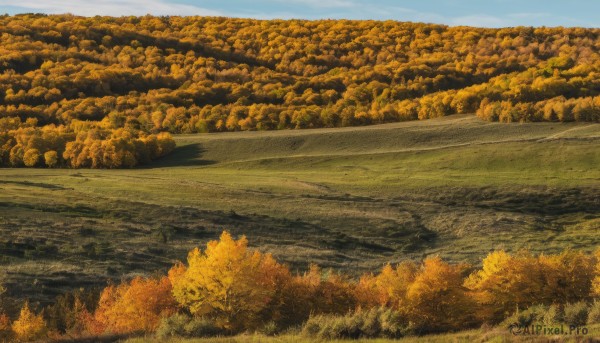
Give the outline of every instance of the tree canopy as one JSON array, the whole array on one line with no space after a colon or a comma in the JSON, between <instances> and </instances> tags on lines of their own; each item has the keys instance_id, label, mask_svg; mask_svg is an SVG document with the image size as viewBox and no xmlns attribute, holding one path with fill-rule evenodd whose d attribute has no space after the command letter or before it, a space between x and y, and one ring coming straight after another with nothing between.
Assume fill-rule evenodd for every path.
<instances>
[{"instance_id":1,"label":"tree canopy","mask_svg":"<svg viewBox=\"0 0 600 343\"><path fill-rule=\"evenodd\" d=\"M80 17L69 15L26 14L0 17L0 118L16 128L49 126L57 137L52 148L24 146L6 129L0 130L0 164L18 166L125 167L146 162L156 155L142 150L138 138L162 132L183 133L350 126L438 117L458 113L475 113L483 119L502 121L600 121L600 86L599 29L528 27L490 29L385 21L317 20L262 20L204 17ZM87 140L90 135L88 150L100 157L65 155L61 139L69 142ZM121 129L133 132L125 143L119 140L124 133L110 134L86 133L79 139L81 131ZM75 146L85 150L79 141Z\"/></svg>"}]
</instances>

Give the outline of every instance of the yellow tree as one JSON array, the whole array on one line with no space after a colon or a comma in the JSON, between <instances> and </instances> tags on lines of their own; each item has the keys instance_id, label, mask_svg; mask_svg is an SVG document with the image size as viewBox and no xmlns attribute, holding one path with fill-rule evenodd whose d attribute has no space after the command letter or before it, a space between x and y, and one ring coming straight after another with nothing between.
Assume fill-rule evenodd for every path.
<instances>
[{"instance_id":1,"label":"yellow tree","mask_svg":"<svg viewBox=\"0 0 600 343\"><path fill-rule=\"evenodd\" d=\"M14 333L17 340L24 341L30 341L43 338L46 334L47 330L45 322L42 315L37 315L31 311L27 302L22 307L19 318L12 324L12 330Z\"/></svg>"},{"instance_id":2,"label":"yellow tree","mask_svg":"<svg viewBox=\"0 0 600 343\"><path fill-rule=\"evenodd\" d=\"M245 328L251 328L258 324L262 312L267 308L273 300L277 290L276 275L271 270L281 268L270 255L264 255L256 251L249 251L247 239L243 237L235 241L228 232L223 232L219 241L212 241L208 243L205 253L197 248L191 251L188 256L188 265L184 272L172 277L173 283L173 293L177 301L195 315L208 317L214 319L218 325L233 331Z\"/></svg>"},{"instance_id":3,"label":"yellow tree","mask_svg":"<svg viewBox=\"0 0 600 343\"><path fill-rule=\"evenodd\" d=\"M489 254L483 261L482 269L471 274L465 281L465 286L474 292L474 297L481 306L479 315L482 320L500 321L516 310L517 306L526 307L542 300L543 293L544 278L540 264L538 259L532 256L527 252L522 252L517 256L512 256L503 251L496 251Z\"/></svg>"},{"instance_id":4,"label":"yellow tree","mask_svg":"<svg viewBox=\"0 0 600 343\"><path fill-rule=\"evenodd\" d=\"M475 324L473 309L475 305L467 289L463 287L463 275L468 266L464 265L450 265L438 257L430 257L425 260L421 269L407 289L405 302L400 311L407 314L411 324L417 332L438 332L463 328Z\"/></svg>"},{"instance_id":5,"label":"yellow tree","mask_svg":"<svg viewBox=\"0 0 600 343\"><path fill-rule=\"evenodd\" d=\"M33 167L37 165L40 159L41 154L40 153L38 149L29 149L24 153L23 158L23 163L28 167Z\"/></svg>"},{"instance_id":6,"label":"yellow tree","mask_svg":"<svg viewBox=\"0 0 600 343\"><path fill-rule=\"evenodd\" d=\"M559 302L562 303L573 302L590 299L591 295L592 285L594 278L595 260L593 256L579 251L567 250L560 254L554 255L543 255L539 256L540 267L542 268L545 281L542 285L543 289L541 293L544 297L538 302L543 303Z\"/></svg>"},{"instance_id":7,"label":"yellow tree","mask_svg":"<svg viewBox=\"0 0 600 343\"><path fill-rule=\"evenodd\" d=\"M56 151L52 150L45 153L44 154L44 159L46 166L50 167L51 168L55 167L58 163L58 155Z\"/></svg>"}]
</instances>

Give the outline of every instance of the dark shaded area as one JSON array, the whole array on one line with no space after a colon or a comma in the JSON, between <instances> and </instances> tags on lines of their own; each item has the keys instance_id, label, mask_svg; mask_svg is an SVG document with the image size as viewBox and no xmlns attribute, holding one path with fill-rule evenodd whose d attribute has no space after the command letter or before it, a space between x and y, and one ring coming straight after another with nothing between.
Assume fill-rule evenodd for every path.
<instances>
[{"instance_id":1,"label":"dark shaded area","mask_svg":"<svg viewBox=\"0 0 600 343\"><path fill-rule=\"evenodd\" d=\"M146 169L185 166L204 166L217 163L215 161L205 160L202 159L202 155L206 150L199 144L190 144L187 145L176 147L174 151L168 155L147 165L139 167L141 168Z\"/></svg>"},{"instance_id":2,"label":"dark shaded area","mask_svg":"<svg viewBox=\"0 0 600 343\"><path fill-rule=\"evenodd\" d=\"M44 183L40 183L25 181L14 181L0 180L0 185L3 184L10 184L26 186L32 187L36 187L53 190L65 190L66 188L57 185Z\"/></svg>"}]
</instances>

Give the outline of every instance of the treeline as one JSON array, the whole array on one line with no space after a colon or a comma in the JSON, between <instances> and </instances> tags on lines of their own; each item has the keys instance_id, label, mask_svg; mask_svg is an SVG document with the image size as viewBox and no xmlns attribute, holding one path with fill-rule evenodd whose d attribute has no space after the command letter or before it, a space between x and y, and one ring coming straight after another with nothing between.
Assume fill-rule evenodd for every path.
<instances>
[{"instance_id":1,"label":"treeline","mask_svg":"<svg viewBox=\"0 0 600 343\"><path fill-rule=\"evenodd\" d=\"M70 126L73 121L104 122L110 129L129 128L148 134L162 132L183 133L348 126L431 118L457 113L476 113L488 120L513 121L600 121L600 112L597 98L600 93L599 29L528 27L488 29L399 22L332 20L306 21L261 20L199 17L78 17L70 15L39 15L0 16L0 117L37 120L37 125Z\"/></svg>"},{"instance_id":2,"label":"treeline","mask_svg":"<svg viewBox=\"0 0 600 343\"><path fill-rule=\"evenodd\" d=\"M600 251L590 254L568 250L560 254L535 256L525 251L512 255L502 251L491 252L483 261L481 269L465 264L448 264L438 257L428 257L422 263L404 262L395 265L387 264L378 274L366 274L356 281L343 274L313 266L303 274L293 274L270 255L250 250L245 237L235 240L225 231L218 240L208 243L205 250L195 249L190 252L186 264L178 263L171 268L167 275L148 278L139 277L106 287L98 297L77 293L61 297L56 303L37 315L26 303L12 321L5 315L0 315L0 337L24 340L64 336L77 337L135 333L157 333L160 337L224 335L256 331L272 334L303 324L305 334L326 337L364 337L387 336L391 337L462 330L486 324L495 325L532 305L552 307L557 319L561 311L567 315L575 303L585 308L585 318L578 314L579 322L600 321L600 303L593 301L600 296Z\"/></svg>"},{"instance_id":3,"label":"treeline","mask_svg":"<svg viewBox=\"0 0 600 343\"><path fill-rule=\"evenodd\" d=\"M147 163L169 153L175 148L175 143L168 133L148 134L141 131L129 128L109 129L87 122L74 121L68 126L51 124L39 127L36 119L30 118L23 122L18 118L0 118L0 166L23 167L39 167L106 168L125 168Z\"/></svg>"}]
</instances>

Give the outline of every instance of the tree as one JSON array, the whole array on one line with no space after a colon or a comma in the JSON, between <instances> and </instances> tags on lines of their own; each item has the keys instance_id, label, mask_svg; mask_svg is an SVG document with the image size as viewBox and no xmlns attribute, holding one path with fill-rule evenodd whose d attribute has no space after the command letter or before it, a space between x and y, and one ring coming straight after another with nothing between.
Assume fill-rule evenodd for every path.
<instances>
[{"instance_id":1,"label":"tree","mask_svg":"<svg viewBox=\"0 0 600 343\"><path fill-rule=\"evenodd\" d=\"M233 331L255 327L259 321L259 314L273 302L277 287L275 275L271 270L284 268L275 262L271 255L265 255L247 248L248 243L245 236L236 241L225 230L220 237L220 241L211 241L204 252L197 248L190 252L187 259L188 265L183 274L174 278L173 293L177 302L196 316L213 318L217 324L226 329Z\"/></svg>"},{"instance_id":2,"label":"tree","mask_svg":"<svg viewBox=\"0 0 600 343\"><path fill-rule=\"evenodd\" d=\"M116 286L110 286L104 289L100 297L99 305L94 315L95 319L104 332L119 333L127 333L140 331L145 332L153 332L158 325L161 318L172 314L177 310L176 302L172 295L172 287L170 279L166 276L159 279L146 279L139 277Z\"/></svg>"},{"instance_id":3,"label":"tree","mask_svg":"<svg viewBox=\"0 0 600 343\"><path fill-rule=\"evenodd\" d=\"M56 151L52 150L45 153L44 154L44 159L46 166L48 166L50 168L57 166L58 162L58 155Z\"/></svg>"},{"instance_id":4,"label":"tree","mask_svg":"<svg viewBox=\"0 0 600 343\"><path fill-rule=\"evenodd\" d=\"M463 285L463 275L469 266L463 265L451 265L443 261L438 257L429 257L424 261L422 266L407 290L405 306L400 309L405 312L410 321L410 325L418 332L422 333L429 332L441 332L469 327L476 323L473 310L476 304L467 290Z\"/></svg>"},{"instance_id":5,"label":"tree","mask_svg":"<svg viewBox=\"0 0 600 343\"><path fill-rule=\"evenodd\" d=\"M21 309L19 317L12 325L12 329L17 339L21 341L30 341L43 338L47 332L46 325L42 314L37 315L30 310L28 302L26 302Z\"/></svg>"},{"instance_id":6,"label":"tree","mask_svg":"<svg viewBox=\"0 0 600 343\"><path fill-rule=\"evenodd\" d=\"M479 316L481 320L497 322L507 317L519 307L523 308L536 303L545 302L543 293L544 281L543 271L538 259L532 256L526 251L522 251L516 256L512 256L504 251L496 251L489 254L483 261L482 269L471 274L465 281L465 286L473 292L473 296L479 304L480 311Z\"/></svg>"}]
</instances>

